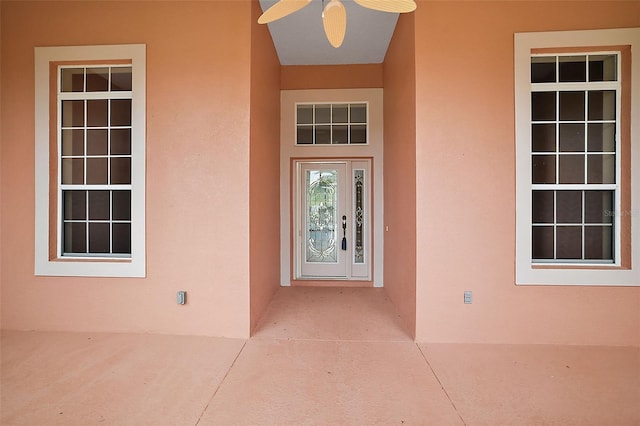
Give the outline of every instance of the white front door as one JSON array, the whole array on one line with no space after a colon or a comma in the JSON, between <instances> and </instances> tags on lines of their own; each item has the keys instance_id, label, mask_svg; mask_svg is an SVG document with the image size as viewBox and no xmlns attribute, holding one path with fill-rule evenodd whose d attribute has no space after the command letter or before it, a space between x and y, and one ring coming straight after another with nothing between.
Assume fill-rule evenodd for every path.
<instances>
[{"instance_id":1,"label":"white front door","mask_svg":"<svg viewBox=\"0 0 640 426\"><path fill-rule=\"evenodd\" d=\"M369 215L370 207L368 189L370 166L370 160L342 160L324 161L295 161L296 176L294 190L296 211L294 215L295 239L294 245L295 279L341 279L370 280L370 231Z\"/></svg>"}]
</instances>

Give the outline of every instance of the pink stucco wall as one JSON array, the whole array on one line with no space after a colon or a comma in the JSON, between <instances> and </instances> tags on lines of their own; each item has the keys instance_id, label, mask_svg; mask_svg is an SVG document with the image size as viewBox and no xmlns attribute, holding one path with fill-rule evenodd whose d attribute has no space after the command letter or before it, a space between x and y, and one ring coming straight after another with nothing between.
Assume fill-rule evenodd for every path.
<instances>
[{"instance_id":1,"label":"pink stucco wall","mask_svg":"<svg viewBox=\"0 0 640 426\"><path fill-rule=\"evenodd\" d=\"M415 335L416 327L416 281L416 102L415 94L416 86L414 42L415 26L414 14L400 16L384 62L384 188L385 204L384 213L385 235L384 260L384 285L389 297L393 300L411 335Z\"/></svg>"},{"instance_id":2,"label":"pink stucco wall","mask_svg":"<svg viewBox=\"0 0 640 426\"><path fill-rule=\"evenodd\" d=\"M280 283L280 262L278 246L280 231L279 185L280 171L279 162L280 130L280 111L278 107L280 100L280 64L267 27L256 22L262 11L257 1L252 3L251 52L251 95L250 146L250 323L252 331Z\"/></svg>"},{"instance_id":3,"label":"pink stucco wall","mask_svg":"<svg viewBox=\"0 0 640 426\"><path fill-rule=\"evenodd\" d=\"M73 330L151 332L247 337L249 332L249 102L250 94L251 2L237 1L193 2L66 2L2 1L2 11L2 239L2 328L12 329ZM147 43L147 278L141 279L55 278L34 276L34 46ZM178 306L174 298L179 289L188 291L188 305Z\"/></svg>"},{"instance_id":4,"label":"pink stucco wall","mask_svg":"<svg viewBox=\"0 0 640 426\"><path fill-rule=\"evenodd\" d=\"M515 286L515 185L513 32L640 26L640 2L520 2L420 2L415 17L416 69L416 116L417 272L417 339L421 341L597 344L620 345L640 345L640 288L608 288ZM463 305L464 290L473 290L474 304Z\"/></svg>"}]
</instances>

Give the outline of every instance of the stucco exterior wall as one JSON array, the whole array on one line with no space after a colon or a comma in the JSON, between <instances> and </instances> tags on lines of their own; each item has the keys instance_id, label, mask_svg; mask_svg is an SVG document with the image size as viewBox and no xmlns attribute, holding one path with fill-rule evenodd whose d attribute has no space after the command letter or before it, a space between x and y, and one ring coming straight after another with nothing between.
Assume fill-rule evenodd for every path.
<instances>
[{"instance_id":1,"label":"stucco exterior wall","mask_svg":"<svg viewBox=\"0 0 640 426\"><path fill-rule=\"evenodd\" d=\"M640 288L515 286L515 168L513 42L514 32L632 27L640 25L640 2L420 2L415 14L416 86L417 323L417 340L434 342L543 343L602 345L640 345ZM473 290L473 304L463 305L464 290Z\"/></svg>"},{"instance_id":2,"label":"stucco exterior wall","mask_svg":"<svg viewBox=\"0 0 640 426\"><path fill-rule=\"evenodd\" d=\"M206 2L22 2L2 1L2 225L2 328L15 329L149 332L244 337L249 335L249 138L251 2L224 1ZM147 277L138 279L34 277L34 46L145 43L147 59L147 179L146 198L147 220ZM187 290L187 305L176 305L176 291Z\"/></svg>"}]
</instances>

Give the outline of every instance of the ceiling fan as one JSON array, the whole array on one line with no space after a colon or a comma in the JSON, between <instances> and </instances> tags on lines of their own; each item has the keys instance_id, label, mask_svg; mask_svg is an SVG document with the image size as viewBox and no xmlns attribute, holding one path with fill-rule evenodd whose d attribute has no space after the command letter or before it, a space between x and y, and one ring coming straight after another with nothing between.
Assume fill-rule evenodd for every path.
<instances>
[{"instance_id":1,"label":"ceiling fan","mask_svg":"<svg viewBox=\"0 0 640 426\"><path fill-rule=\"evenodd\" d=\"M346 9L340 0L322 0L322 18L324 30L328 40L333 47L337 48L341 46L346 32ZM313 0L280 0L265 11L258 19L258 23L263 24L269 23L289 15L305 7L310 4ZM400 13L405 13L414 11L417 7L414 0L353 0L359 5L366 8L385 12Z\"/></svg>"}]
</instances>

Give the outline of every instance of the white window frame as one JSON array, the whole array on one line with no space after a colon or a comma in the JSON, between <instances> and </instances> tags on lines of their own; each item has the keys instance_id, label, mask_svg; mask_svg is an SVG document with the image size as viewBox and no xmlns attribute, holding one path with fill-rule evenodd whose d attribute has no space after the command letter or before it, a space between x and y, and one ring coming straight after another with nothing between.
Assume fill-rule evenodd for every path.
<instances>
[{"instance_id":1,"label":"white window frame","mask_svg":"<svg viewBox=\"0 0 640 426\"><path fill-rule=\"evenodd\" d=\"M146 46L142 44L123 45L35 47L35 274L45 276L127 277L146 277L145 221L146 89ZM73 257L51 256L52 245L59 249L60 245L58 241L50 241L50 174L50 97L51 93L50 80L50 63L67 61L80 63L99 61L121 61L131 61L132 71L131 176L131 256L126 258L102 257Z\"/></svg>"},{"instance_id":2,"label":"white window frame","mask_svg":"<svg viewBox=\"0 0 640 426\"><path fill-rule=\"evenodd\" d=\"M370 144L369 135L369 111L370 107L369 102L365 100L359 101L333 102L296 102L295 105L294 118L295 134L295 146L301 147L338 146L366 146ZM319 144L314 142L309 144L301 143L298 142L297 133L298 128L301 127L311 126L313 132L317 126L326 126L331 127L332 131L334 126L348 126L349 128L353 125L364 125L366 128L366 143L355 143L349 142L345 144L334 143L326 144ZM329 123L316 123L314 118L313 123L309 124L298 124L298 106L310 106L314 107L321 106L330 106L332 109L334 105L346 105L350 106L353 105L365 105L366 111L365 123L352 122L350 117L346 123L333 123L332 121Z\"/></svg>"},{"instance_id":3,"label":"white window frame","mask_svg":"<svg viewBox=\"0 0 640 426\"><path fill-rule=\"evenodd\" d=\"M516 33L514 42L515 76L516 195L516 285L582 285L605 286L640 286L640 198L637 194L640 186L640 109L637 101L640 96L640 28L623 29L524 33ZM541 264L532 262L532 229L531 134L531 59L533 49L594 48L601 46L606 51L608 46L631 46L631 73L630 77L631 103L630 119L631 133L631 211L617 212L631 217L631 267L625 268L620 266L619 233L616 234L616 262L607 265L578 263L549 263ZM620 159L618 154L615 161L620 165Z\"/></svg>"}]
</instances>

